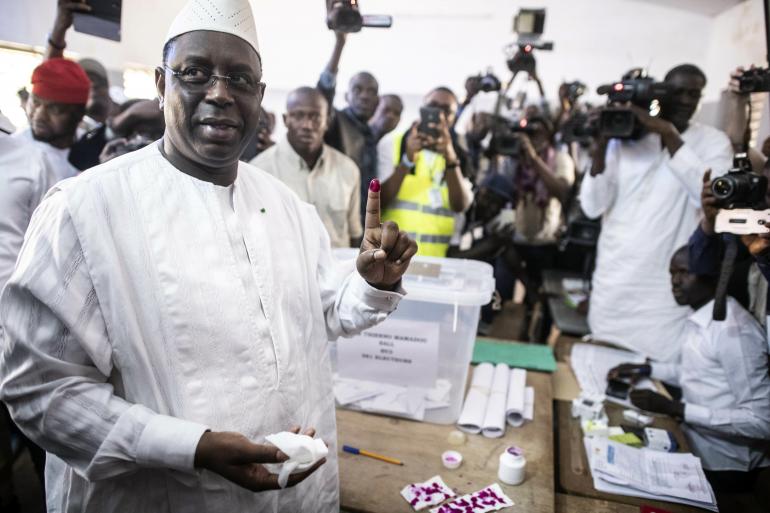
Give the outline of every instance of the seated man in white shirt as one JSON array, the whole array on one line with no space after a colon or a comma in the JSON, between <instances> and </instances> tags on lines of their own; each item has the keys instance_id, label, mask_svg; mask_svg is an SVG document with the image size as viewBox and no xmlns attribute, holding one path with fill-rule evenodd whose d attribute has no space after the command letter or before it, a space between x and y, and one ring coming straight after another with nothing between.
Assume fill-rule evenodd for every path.
<instances>
[{"instance_id":1,"label":"seated man in white shirt","mask_svg":"<svg viewBox=\"0 0 770 513\"><path fill-rule=\"evenodd\" d=\"M328 123L328 103L318 90L310 87L300 87L288 95L284 122L287 128L287 135L275 145L258 155L251 164L277 177L298 195L302 200L314 205L330 236L332 247L346 247L357 246L363 233L360 217L360 173L354 161L339 151L324 143L324 136Z\"/></svg>"},{"instance_id":2,"label":"seated man in white shirt","mask_svg":"<svg viewBox=\"0 0 770 513\"><path fill-rule=\"evenodd\" d=\"M724 174L731 166L732 148L727 136L714 128L691 121L697 110L706 79L702 71L693 65L685 64L673 68L664 79L673 91L661 103L661 116L653 117L642 108L632 107L646 134L637 140L602 140L597 146L590 174L583 179L579 200L587 217L602 219L602 230L598 241L596 269L593 276L588 320L594 338L626 347L658 361L674 361L678 358L680 334L687 318L687 309L676 305L669 291L667 271L669 255L686 243L697 225L703 172L711 168L714 176Z\"/></svg>"},{"instance_id":3,"label":"seated man in white shirt","mask_svg":"<svg viewBox=\"0 0 770 513\"><path fill-rule=\"evenodd\" d=\"M714 321L712 317L716 285L716 278L695 275L689 272L688 249L684 247L677 251L671 260L670 270L673 295L677 303L691 308L682 342L680 363L623 364L611 370L609 377L632 378L646 375L682 387L682 401L674 401L649 390L631 391L630 399L634 405L649 412L665 414L684 421L683 430L694 453L700 457L709 480L716 492L750 491L760 470L770 466L770 378L768 374L768 348L764 331L751 314L732 298L728 298L726 320Z\"/></svg>"}]
</instances>

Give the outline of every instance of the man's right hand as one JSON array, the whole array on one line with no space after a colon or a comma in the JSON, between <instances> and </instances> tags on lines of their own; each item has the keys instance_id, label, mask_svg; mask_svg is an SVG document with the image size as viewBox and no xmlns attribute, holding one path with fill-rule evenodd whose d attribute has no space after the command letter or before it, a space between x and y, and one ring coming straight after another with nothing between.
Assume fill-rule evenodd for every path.
<instances>
[{"instance_id":1,"label":"man's right hand","mask_svg":"<svg viewBox=\"0 0 770 513\"><path fill-rule=\"evenodd\" d=\"M83 1L62 0L58 0L57 7L57 13L53 30L51 34L52 39L57 36L61 36L62 41L53 41L58 44L64 43L63 39L66 32L73 24L73 13L79 12L82 13L92 12L92 8Z\"/></svg>"},{"instance_id":2,"label":"man's right hand","mask_svg":"<svg viewBox=\"0 0 770 513\"><path fill-rule=\"evenodd\" d=\"M608 380L615 379L631 379L632 381L636 381L644 377L650 377L652 370L651 364L624 363L612 368L608 373L607 378Z\"/></svg>"},{"instance_id":3,"label":"man's right hand","mask_svg":"<svg viewBox=\"0 0 770 513\"><path fill-rule=\"evenodd\" d=\"M704 233L708 235L713 235L715 232L715 227L716 219L719 209L717 200L713 193L711 185L711 170L709 169L704 173L703 180L703 184L701 194L701 201L703 213L703 217L701 220L701 228Z\"/></svg>"},{"instance_id":4,"label":"man's right hand","mask_svg":"<svg viewBox=\"0 0 770 513\"><path fill-rule=\"evenodd\" d=\"M205 432L201 438L196 449L195 460L195 467L205 469L216 473L236 484L253 492L257 492L280 489L278 482L278 475L272 474L265 468L263 464L276 464L285 462L289 457L274 446L254 444L241 434L229 432ZM287 487L292 487L303 481L325 463L327 459L322 459L306 471L289 476ZM313 437L316 431L311 428L306 430L303 434ZM292 432L298 433L300 428L293 428Z\"/></svg>"}]
</instances>

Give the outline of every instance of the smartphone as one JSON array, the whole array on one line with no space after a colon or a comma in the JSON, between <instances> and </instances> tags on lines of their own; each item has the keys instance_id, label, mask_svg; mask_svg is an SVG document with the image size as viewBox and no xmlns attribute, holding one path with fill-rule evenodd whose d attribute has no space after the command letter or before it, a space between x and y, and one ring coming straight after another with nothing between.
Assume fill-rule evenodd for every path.
<instances>
[{"instance_id":1,"label":"smartphone","mask_svg":"<svg viewBox=\"0 0 770 513\"><path fill-rule=\"evenodd\" d=\"M623 400L627 399L631 388L631 384L627 381L616 379L609 379L607 387L605 393L608 396Z\"/></svg>"},{"instance_id":2,"label":"smartphone","mask_svg":"<svg viewBox=\"0 0 770 513\"><path fill-rule=\"evenodd\" d=\"M420 112L421 120L417 131L435 138L439 137L440 133L438 127L440 123L441 108L427 106L425 107L421 107Z\"/></svg>"},{"instance_id":3,"label":"smartphone","mask_svg":"<svg viewBox=\"0 0 770 513\"><path fill-rule=\"evenodd\" d=\"M91 12L87 13L74 13L73 18L73 27L75 31L115 41L121 41L121 32L122 0L88 0L84 2L92 8Z\"/></svg>"}]
</instances>

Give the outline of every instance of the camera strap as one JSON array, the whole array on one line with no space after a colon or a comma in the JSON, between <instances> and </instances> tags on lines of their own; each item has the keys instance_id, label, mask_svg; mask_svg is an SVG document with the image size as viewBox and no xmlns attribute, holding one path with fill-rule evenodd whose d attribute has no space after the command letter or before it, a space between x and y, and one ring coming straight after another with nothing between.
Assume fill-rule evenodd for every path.
<instances>
[{"instance_id":1,"label":"camera strap","mask_svg":"<svg viewBox=\"0 0 770 513\"><path fill-rule=\"evenodd\" d=\"M736 237L725 237L725 243L726 247L721 266L719 279L717 284L715 300L712 315L713 320L718 321L724 321L726 317L727 301L727 291L733 272L738 249L738 242Z\"/></svg>"}]
</instances>

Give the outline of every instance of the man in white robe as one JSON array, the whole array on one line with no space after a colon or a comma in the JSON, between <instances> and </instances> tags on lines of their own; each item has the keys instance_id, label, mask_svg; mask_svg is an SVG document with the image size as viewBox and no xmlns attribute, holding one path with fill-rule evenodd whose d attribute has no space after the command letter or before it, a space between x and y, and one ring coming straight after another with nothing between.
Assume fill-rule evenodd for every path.
<instances>
[{"instance_id":1,"label":"man in white robe","mask_svg":"<svg viewBox=\"0 0 770 513\"><path fill-rule=\"evenodd\" d=\"M379 224L379 182L371 184L364 239L357 263L335 264L326 231L312 206L302 202L278 180L237 160L255 132L264 88L253 17L247 0L214 0L204 17L198 1L190 2L172 25L156 79L167 128L162 141L116 159L55 187L34 215L16 268L0 301L0 322L5 330L0 365L0 396L23 431L48 452L46 475L48 511L65 513L156 512L335 512L339 511L336 426L327 340L355 334L385 319L403 296L400 281L417 247L394 223ZM278 490L277 478L261 464L282 462L286 455L264 442L265 436L292 428L299 425L329 444L329 459L289 479L290 488Z\"/></svg>"},{"instance_id":2,"label":"man in white robe","mask_svg":"<svg viewBox=\"0 0 770 513\"><path fill-rule=\"evenodd\" d=\"M663 103L660 117L652 117L641 109L636 108L637 117L648 133L636 141L612 140L600 149L590 175L583 180L580 193L581 206L588 217L602 219L602 229L598 243L596 269L593 276L588 320L594 338L624 346L660 362L678 359L682 337L689 313L688 308L677 305L670 292L668 265L675 250L685 244L697 225L703 173L710 168L713 176L724 174L731 164L731 145L725 134L711 127L690 121L697 109L707 77L693 65L682 65L670 70L665 79L672 89L670 99Z\"/></svg>"}]
</instances>

